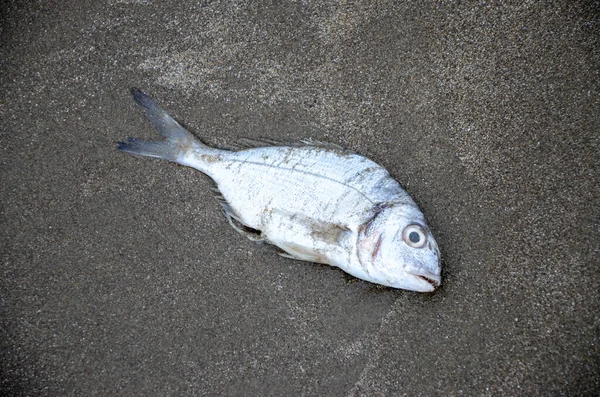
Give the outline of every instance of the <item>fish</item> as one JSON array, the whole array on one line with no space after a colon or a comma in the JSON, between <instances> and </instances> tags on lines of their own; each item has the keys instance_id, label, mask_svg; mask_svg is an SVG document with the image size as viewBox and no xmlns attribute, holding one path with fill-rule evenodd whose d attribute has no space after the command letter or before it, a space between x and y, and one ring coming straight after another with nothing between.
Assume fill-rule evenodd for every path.
<instances>
[{"instance_id":1,"label":"fish","mask_svg":"<svg viewBox=\"0 0 600 397\"><path fill-rule=\"evenodd\" d=\"M241 140L241 144L232 149L219 149L207 145L183 127L149 96L140 89L132 88L131 93L135 102L142 108L145 116L163 137L163 141L144 141L128 137L126 142L118 142L118 150L132 154L159 158L196 169L209 176L216 184L217 198L229 223L235 230L252 240L265 242L276 246L284 257L334 266L359 279L393 288L419 292L432 292L441 285L441 255L437 244L418 205L384 167L361 155L337 145L308 140L292 144L284 144L270 140Z\"/></svg>"}]
</instances>

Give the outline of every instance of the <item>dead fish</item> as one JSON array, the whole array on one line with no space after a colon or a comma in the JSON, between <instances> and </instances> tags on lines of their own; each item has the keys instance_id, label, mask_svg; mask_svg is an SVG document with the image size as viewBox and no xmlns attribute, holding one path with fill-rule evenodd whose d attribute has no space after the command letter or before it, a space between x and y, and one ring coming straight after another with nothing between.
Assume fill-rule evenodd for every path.
<instances>
[{"instance_id":1,"label":"dead fish","mask_svg":"<svg viewBox=\"0 0 600 397\"><path fill-rule=\"evenodd\" d=\"M285 257L335 266L360 279L390 287L422 292L432 291L441 284L441 266L439 249L422 213L412 198L384 168L371 160L335 145L306 141L293 145L283 145L270 142L245 140L244 144L249 147L233 150L218 149L205 145L176 121L150 97L139 89L132 88L134 101L143 108L146 117L157 129L165 139L161 141L142 141L132 138L118 144L118 149L132 154L159 158L197 169L211 177L216 183L220 194L218 198L231 225L239 232L254 240L264 241L280 248Z\"/></svg>"}]
</instances>

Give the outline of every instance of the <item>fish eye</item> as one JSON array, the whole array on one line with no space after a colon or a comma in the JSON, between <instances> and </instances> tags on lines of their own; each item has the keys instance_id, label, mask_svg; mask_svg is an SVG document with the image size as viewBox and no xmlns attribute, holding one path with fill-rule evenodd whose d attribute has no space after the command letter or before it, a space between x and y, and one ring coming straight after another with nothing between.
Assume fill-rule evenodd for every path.
<instances>
[{"instance_id":1,"label":"fish eye","mask_svg":"<svg viewBox=\"0 0 600 397\"><path fill-rule=\"evenodd\" d=\"M427 241L427 236L426 238L425 230L419 225L415 224L411 224L406 227L403 232L403 239L406 244L413 248L422 248L426 245Z\"/></svg>"}]
</instances>

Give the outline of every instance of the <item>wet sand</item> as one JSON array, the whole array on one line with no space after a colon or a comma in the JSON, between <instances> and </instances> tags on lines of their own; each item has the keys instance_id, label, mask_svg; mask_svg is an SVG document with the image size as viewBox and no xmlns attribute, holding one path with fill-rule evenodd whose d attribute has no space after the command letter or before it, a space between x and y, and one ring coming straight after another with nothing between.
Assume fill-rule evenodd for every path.
<instances>
[{"instance_id":1,"label":"wet sand","mask_svg":"<svg viewBox=\"0 0 600 397\"><path fill-rule=\"evenodd\" d=\"M500 7L479 2L382 2L319 6L306 0L283 5L266 2L184 2L172 5L140 0L114 1L72 5L7 3L3 8L0 118L1 160L0 393L6 395L409 395L596 395L600 393L598 211L600 7L597 2L559 2L555 5L524 4ZM443 287L432 295L382 288L348 277L334 268L280 258L273 250L242 238L227 224L210 189L212 182L197 171L165 162L118 153L115 142L127 137L152 138L156 135L128 95L132 85L146 90L206 143L221 147L243 137L296 141L309 138L336 143L374 159L388 168L422 207L443 253Z\"/></svg>"}]
</instances>

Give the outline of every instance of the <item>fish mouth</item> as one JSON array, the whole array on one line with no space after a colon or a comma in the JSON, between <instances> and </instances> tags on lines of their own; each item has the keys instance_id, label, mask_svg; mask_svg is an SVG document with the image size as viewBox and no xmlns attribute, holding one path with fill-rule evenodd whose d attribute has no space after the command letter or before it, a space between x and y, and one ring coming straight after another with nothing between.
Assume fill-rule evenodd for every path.
<instances>
[{"instance_id":1,"label":"fish mouth","mask_svg":"<svg viewBox=\"0 0 600 397\"><path fill-rule=\"evenodd\" d=\"M432 273L426 272L419 273L421 274L411 273L410 274L415 277L426 291L432 292L441 285L441 277Z\"/></svg>"},{"instance_id":2,"label":"fish mouth","mask_svg":"<svg viewBox=\"0 0 600 397\"><path fill-rule=\"evenodd\" d=\"M424 280L430 284L434 289L440 286L441 283L437 280L430 278L426 276L419 275L416 277L418 277L423 280Z\"/></svg>"}]
</instances>

